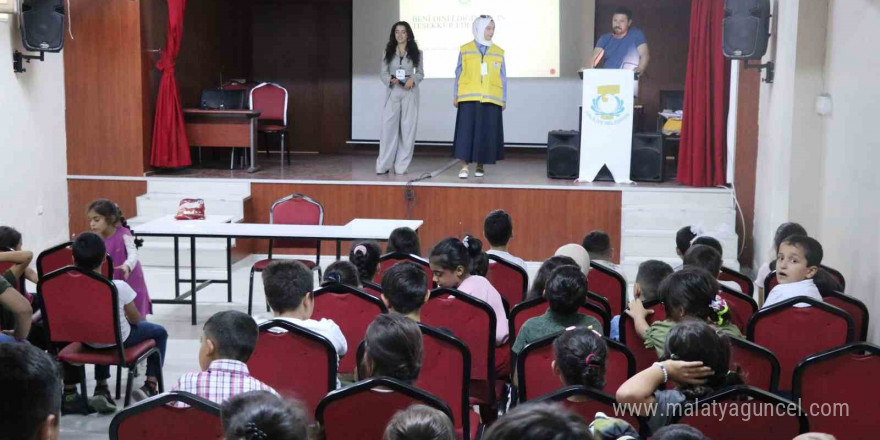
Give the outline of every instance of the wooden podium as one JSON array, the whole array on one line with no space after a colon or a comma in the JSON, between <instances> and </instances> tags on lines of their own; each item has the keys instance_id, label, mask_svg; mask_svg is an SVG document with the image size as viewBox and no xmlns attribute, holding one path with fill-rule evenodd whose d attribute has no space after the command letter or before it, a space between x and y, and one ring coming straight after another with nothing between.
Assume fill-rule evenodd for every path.
<instances>
[{"instance_id":1,"label":"wooden podium","mask_svg":"<svg viewBox=\"0 0 880 440\"><path fill-rule=\"evenodd\" d=\"M256 139L257 120L262 112L255 110L207 110L190 108L183 110L185 121L185 128L189 144L194 147L250 148L250 166L247 170L250 174L259 170L256 164Z\"/></svg>"}]
</instances>

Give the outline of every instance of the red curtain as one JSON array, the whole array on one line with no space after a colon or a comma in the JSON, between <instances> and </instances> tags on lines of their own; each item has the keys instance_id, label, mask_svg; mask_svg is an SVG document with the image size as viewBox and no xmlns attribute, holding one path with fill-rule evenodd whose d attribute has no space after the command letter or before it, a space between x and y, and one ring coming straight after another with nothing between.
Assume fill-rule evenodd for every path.
<instances>
[{"instance_id":1,"label":"red curtain","mask_svg":"<svg viewBox=\"0 0 880 440\"><path fill-rule=\"evenodd\" d=\"M168 28L165 49L161 51L161 57L156 67L162 72L156 107L152 141L151 165L155 167L168 168L177 168L191 165L191 160L175 75L175 63L180 47L182 37L184 12L186 0L167 0L168 12Z\"/></svg>"},{"instance_id":2,"label":"red curtain","mask_svg":"<svg viewBox=\"0 0 880 440\"><path fill-rule=\"evenodd\" d=\"M722 54L722 21L724 14L724 0L693 0L690 23L689 51L685 87L681 141L678 164L677 179L682 184L699 187L722 185L726 183L726 145L730 63Z\"/></svg>"}]
</instances>

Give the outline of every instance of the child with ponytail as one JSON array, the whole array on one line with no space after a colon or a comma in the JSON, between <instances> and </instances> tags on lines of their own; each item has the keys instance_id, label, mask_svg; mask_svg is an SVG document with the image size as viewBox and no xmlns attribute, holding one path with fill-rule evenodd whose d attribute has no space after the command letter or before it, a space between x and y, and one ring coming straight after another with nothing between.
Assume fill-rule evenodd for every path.
<instances>
[{"instance_id":1,"label":"child with ponytail","mask_svg":"<svg viewBox=\"0 0 880 440\"><path fill-rule=\"evenodd\" d=\"M600 390L605 386L605 365L608 349L606 343L598 333L593 330L583 327L570 327L554 340L553 344L554 360L551 365L553 372L560 380L564 386L578 385ZM573 396L573 398L581 398L584 396Z\"/></svg>"}]
</instances>

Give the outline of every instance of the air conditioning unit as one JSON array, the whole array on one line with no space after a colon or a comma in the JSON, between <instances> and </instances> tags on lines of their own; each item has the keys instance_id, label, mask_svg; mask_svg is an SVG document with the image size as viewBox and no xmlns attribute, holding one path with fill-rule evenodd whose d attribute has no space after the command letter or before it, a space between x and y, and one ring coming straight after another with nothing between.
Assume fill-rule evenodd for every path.
<instances>
[{"instance_id":1,"label":"air conditioning unit","mask_svg":"<svg viewBox=\"0 0 880 440\"><path fill-rule=\"evenodd\" d=\"M14 14L18 12L18 6L19 0L0 0L0 14Z\"/></svg>"}]
</instances>

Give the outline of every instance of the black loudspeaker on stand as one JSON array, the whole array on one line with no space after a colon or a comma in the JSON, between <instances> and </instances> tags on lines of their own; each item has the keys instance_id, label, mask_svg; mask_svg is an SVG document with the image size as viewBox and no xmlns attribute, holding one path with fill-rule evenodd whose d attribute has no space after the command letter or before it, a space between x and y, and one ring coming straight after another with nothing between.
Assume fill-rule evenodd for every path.
<instances>
[{"instance_id":1,"label":"black loudspeaker on stand","mask_svg":"<svg viewBox=\"0 0 880 440\"><path fill-rule=\"evenodd\" d=\"M734 59L754 60L761 59L766 52L770 33L770 0L725 0L724 13L722 24L723 52L726 57Z\"/></svg>"},{"instance_id":2,"label":"black loudspeaker on stand","mask_svg":"<svg viewBox=\"0 0 880 440\"><path fill-rule=\"evenodd\" d=\"M38 52L58 52L63 49L64 37L65 10L63 0L23 0L21 6L21 32L23 45L26 50Z\"/></svg>"},{"instance_id":3,"label":"black loudspeaker on stand","mask_svg":"<svg viewBox=\"0 0 880 440\"><path fill-rule=\"evenodd\" d=\"M664 157L662 135L659 133L634 133L632 141L631 170L631 180L641 182L660 182L664 181L665 155Z\"/></svg>"},{"instance_id":4,"label":"black loudspeaker on stand","mask_svg":"<svg viewBox=\"0 0 880 440\"><path fill-rule=\"evenodd\" d=\"M547 177L553 179L565 179L572 180L578 178L579 170L580 148L580 132L573 130L569 131L561 130L555 130L548 133L547 156Z\"/></svg>"}]
</instances>

